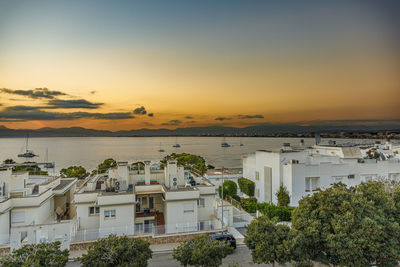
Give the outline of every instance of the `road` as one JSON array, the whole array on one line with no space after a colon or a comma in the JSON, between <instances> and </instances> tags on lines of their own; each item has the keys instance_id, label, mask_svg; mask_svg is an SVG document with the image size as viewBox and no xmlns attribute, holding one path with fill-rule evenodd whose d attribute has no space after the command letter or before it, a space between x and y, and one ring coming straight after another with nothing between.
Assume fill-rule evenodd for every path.
<instances>
[{"instance_id":1,"label":"road","mask_svg":"<svg viewBox=\"0 0 400 267\"><path fill-rule=\"evenodd\" d=\"M264 265L254 264L252 261L250 252L246 246L239 246L234 252L234 253L226 257L223 261L223 266L229 266L229 264L236 263L238 267L241 266L245 267L246 266L273 266L269 265L262 264ZM152 258L149 262L149 267L171 267L182 266L176 260L172 258L172 252L167 252L165 253L158 253L154 254ZM70 267L76 267L81 265L75 262L69 262L67 266Z\"/></svg>"}]
</instances>

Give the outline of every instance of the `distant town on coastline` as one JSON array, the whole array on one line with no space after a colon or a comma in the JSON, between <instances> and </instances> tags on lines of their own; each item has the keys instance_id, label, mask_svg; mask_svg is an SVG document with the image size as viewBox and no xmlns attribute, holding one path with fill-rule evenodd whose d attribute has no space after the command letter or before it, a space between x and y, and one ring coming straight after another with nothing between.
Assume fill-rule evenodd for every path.
<instances>
[{"instance_id":1,"label":"distant town on coastline","mask_svg":"<svg viewBox=\"0 0 400 267\"><path fill-rule=\"evenodd\" d=\"M56 128L24 129L11 129L4 126L0 126L0 137L26 137L28 133L30 137L127 137L141 137L164 136L214 136L267 137L294 137L313 138L317 132L322 138L361 138L372 139L376 138L380 139L385 138L396 139L400 139L400 125L393 124L369 125L339 125L335 126L319 125L311 125L305 126L294 124L261 124L263 125L250 126L241 128L220 126L196 127L190 127L171 129L140 129L116 131L89 129L81 127Z\"/></svg>"}]
</instances>

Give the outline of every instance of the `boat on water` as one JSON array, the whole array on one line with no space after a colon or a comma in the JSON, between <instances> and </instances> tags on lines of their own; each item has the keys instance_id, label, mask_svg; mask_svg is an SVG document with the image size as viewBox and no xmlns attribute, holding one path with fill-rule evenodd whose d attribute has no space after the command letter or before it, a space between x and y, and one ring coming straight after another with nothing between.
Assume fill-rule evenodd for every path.
<instances>
[{"instance_id":1,"label":"boat on water","mask_svg":"<svg viewBox=\"0 0 400 267\"><path fill-rule=\"evenodd\" d=\"M161 147L161 143L160 142L160 147L158 151L159 152L165 152L165 150Z\"/></svg>"},{"instance_id":2,"label":"boat on water","mask_svg":"<svg viewBox=\"0 0 400 267\"><path fill-rule=\"evenodd\" d=\"M223 142L221 143L221 147L230 147L230 143L229 145L225 140L225 136L223 139Z\"/></svg>"},{"instance_id":3,"label":"boat on water","mask_svg":"<svg viewBox=\"0 0 400 267\"><path fill-rule=\"evenodd\" d=\"M241 138L240 140L240 146L244 146L244 143L243 145Z\"/></svg>"},{"instance_id":4,"label":"boat on water","mask_svg":"<svg viewBox=\"0 0 400 267\"><path fill-rule=\"evenodd\" d=\"M27 158L31 158L39 156L37 155L33 152L34 151L28 149L29 137L29 135L27 135L25 150L25 152L23 153L18 154L18 157Z\"/></svg>"},{"instance_id":5,"label":"boat on water","mask_svg":"<svg viewBox=\"0 0 400 267\"><path fill-rule=\"evenodd\" d=\"M180 148L181 146L177 141L177 136L176 139L174 146L173 144L174 149L175 148Z\"/></svg>"}]
</instances>

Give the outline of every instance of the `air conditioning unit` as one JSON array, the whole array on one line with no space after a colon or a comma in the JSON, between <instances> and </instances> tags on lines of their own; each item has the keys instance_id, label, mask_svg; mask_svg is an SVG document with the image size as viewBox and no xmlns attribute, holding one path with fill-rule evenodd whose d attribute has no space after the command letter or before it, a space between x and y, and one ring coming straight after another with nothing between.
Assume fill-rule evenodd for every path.
<instances>
[{"instance_id":1,"label":"air conditioning unit","mask_svg":"<svg viewBox=\"0 0 400 267\"><path fill-rule=\"evenodd\" d=\"M115 185L115 189L117 192L120 188L120 182L117 181L115 184L116 186Z\"/></svg>"}]
</instances>

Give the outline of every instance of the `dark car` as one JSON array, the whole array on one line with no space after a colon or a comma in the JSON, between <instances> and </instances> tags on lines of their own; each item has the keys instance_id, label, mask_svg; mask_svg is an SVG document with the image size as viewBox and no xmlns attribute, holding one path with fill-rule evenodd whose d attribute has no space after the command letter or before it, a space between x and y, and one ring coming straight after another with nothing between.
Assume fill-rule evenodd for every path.
<instances>
[{"instance_id":1,"label":"dark car","mask_svg":"<svg viewBox=\"0 0 400 267\"><path fill-rule=\"evenodd\" d=\"M236 249L236 239L232 236L234 235L228 234L214 234L210 236L215 240L216 240L226 243L224 244L229 244L229 246L234 247L232 248Z\"/></svg>"}]
</instances>

